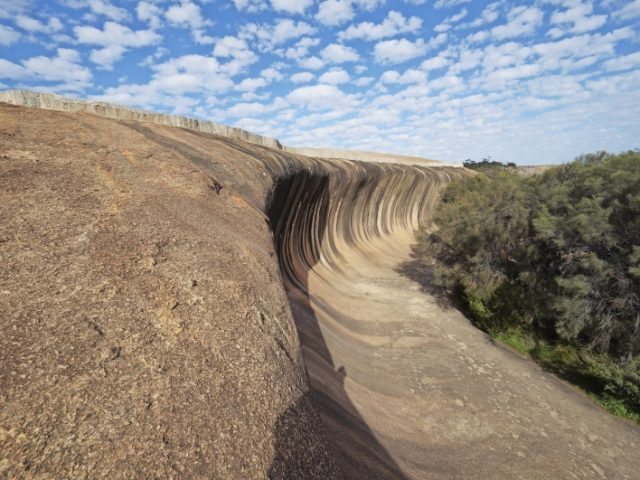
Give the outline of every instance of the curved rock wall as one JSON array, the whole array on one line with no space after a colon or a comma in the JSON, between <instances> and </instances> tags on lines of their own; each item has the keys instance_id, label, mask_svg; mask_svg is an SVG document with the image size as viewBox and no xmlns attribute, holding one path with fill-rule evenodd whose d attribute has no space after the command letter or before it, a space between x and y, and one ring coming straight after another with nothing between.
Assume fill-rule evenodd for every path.
<instances>
[{"instance_id":1,"label":"curved rock wall","mask_svg":"<svg viewBox=\"0 0 640 480\"><path fill-rule=\"evenodd\" d=\"M370 428L362 412L354 404L345 386L347 371L352 378L358 363L343 359L336 360L327 338L338 332L337 342L347 345L347 350L358 350L358 341L353 340L354 318L344 314L344 307L334 293L334 289L354 287L349 281L342 283L349 275L351 269L358 268L358 257L386 255L379 242L391 239L387 247L393 251L395 239L404 236L408 242L417 228L428 225L439 192L454 176L462 174L460 169L430 168L334 161L315 161L310 167L278 178L268 210L285 285L290 301L302 347L315 407L321 412L330 441L336 450L347 478L393 479L404 480L403 468L378 440L379 435L397 435L396 445L408 441L402 437L401 430L375 431ZM370 375L379 377L373 382L362 382L370 386L385 379L385 373L372 371ZM311 283L311 275L317 280Z\"/></svg>"},{"instance_id":2,"label":"curved rock wall","mask_svg":"<svg viewBox=\"0 0 640 480\"><path fill-rule=\"evenodd\" d=\"M460 174L458 170L445 168L426 168L353 162L334 161L314 161L311 167L277 179L269 209L269 213L282 268L287 281L299 288L304 288L304 278L308 271L319 263L338 269L344 265L342 255L343 247L365 250L369 241L384 236L400 232L411 233L427 223L432 212L439 189L450 181L452 176Z\"/></svg>"},{"instance_id":3,"label":"curved rock wall","mask_svg":"<svg viewBox=\"0 0 640 480\"><path fill-rule=\"evenodd\" d=\"M341 478L341 471L358 473L355 478L393 478L398 468L351 402L343 384L344 376L327 346L323 332L334 305L326 290L309 286L310 276L321 269L338 279L348 273L356 255L368 255L380 239L409 235L428 219L440 186L465 170L317 159L185 129L132 121L127 110L112 109L72 115L0 104L0 219L3 261L0 270L3 310L0 326L0 412L0 477L19 478L24 474L62 478L107 478L115 476L305 479ZM344 451L330 427L336 422L355 447ZM329 316L321 320L313 312L320 306ZM316 409L321 407L326 424L321 423ZM331 376L319 382L326 369ZM335 323L349 321L336 315Z\"/></svg>"}]
</instances>

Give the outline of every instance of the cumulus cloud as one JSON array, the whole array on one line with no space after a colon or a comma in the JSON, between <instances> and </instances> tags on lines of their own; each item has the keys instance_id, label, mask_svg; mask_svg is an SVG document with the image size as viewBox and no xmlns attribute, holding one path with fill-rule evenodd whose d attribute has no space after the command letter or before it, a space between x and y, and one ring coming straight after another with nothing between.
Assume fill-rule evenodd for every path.
<instances>
[{"instance_id":1,"label":"cumulus cloud","mask_svg":"<svg viewBox=\"0 0 640 480\"><path fill-rule=\"evenodd\" d=\"M611 71L618 71L634 69L640 67L640 52L636 52L634 53L618 57L604 62L603 66L606 70Z\"/></svg>"},{"instance_id":2,"label":"cumulus cloud","mask_svg":"<svg viewBox=\"0 0 640 480\"><path fill-rule=\"evenodd\" d=\"M420 67L422 70L427 71L435 70L446 67L450 64L450 60L445 57L440 56L436 56L423 61Z\"/></svg>"},{"instance_id":3,"label":"cumulus cloud","mask_svg":"<svg viewBox=\"0 0 640 480\"><path fill-rule=\"evenodd\" d=\"M291 59L297 60L307 56L311 48L318 45L320 43L320 39L308 37L304 37L299 40L292 46L285 49L279 49L274 52L278 55Z\"/></svg>"},{"instance_id":4,"label":"cumulus cloud","mask_svg":"<svg viewBox=\"0 0 640 480\"><path fill-rule=\"evenodd\" d=\"M638 18L640 17L640 0L633 0L632 2L627 4L620 10L614 14L618 17L624 20L628 20Z\"/></svg>"},{"instance_id":5,"label":"cumulus cloud","mask_svg":"<svg viewBox=\"0 0 640 480\"><path fill-rule=\"evenodd\" d=\"M102 31L96 27L84 26L78 26L73 28L78 42L82 44L98 45L104 48L91 51L90 60L97 64L102 68L106 70L111 70L115 62L119 61L128 49L142 47L158 43L161 39L160 35L152 30L142 30L134 31L127 27L114 22L109 21L104 24Z\"/></svg>"},{"instance_id":6,"label":"cumulus cloud","mask_svg":"<svg viewBox=\"0 0 640 480\"><path fill-rule=\"evenodd\" d=\"M378 42L374 48L374 56L377 62L385 64L388 63L395 64L404 62L423 55L427 49L425 42L420 38L413 42L404 38Z\"/></svg>"},{"instance_id":7,"label":"cumulus cloud","mask_svg":"<svg viewBox=\"0 0 640 480\"><path fill-rule=\"evenodd\" d=\"M468 3L469 3L473 0L438 0L434 3L434 7L438 9L449 8L460 5ZM419 3L423 3L425 2L421 2Z\"/></svg>"},{"instance_id":8,"label":"cumulus cloud","mask_svg":"<svg viewBox=\"0 0 640 480\"><path fill-rule=\"evenodd\" d=\"M499 40L532 34L543 22L544 14L542 10L536 7L517 6L511 9L507 15L508 23L494 27L491 31L492 36Z\"/></svg>"},{"instance_id":9,"label":"cumulus cloud","mask_svg":"<svg viewBox=\"0 0 640 480\"><path fill-rule=\"evenodd\" d=\"M316 29L307 23L302 21L296 21L289 19L279 19L271 24L262 24L250 23L243 26L240 30L240 37L249 40L256 41L260 50L265 51L271 51L276 47L296 38L315 33Z\"/></svg>"},{"instance_id":10,"label":"cumulus cloud","mask_svg":"<svg viewBox=\"0 0 640 480\"><path fill-rule=\"evenodd\" d=\"M313 0L271 0L271 4L274 10L288 13L297 14L303 14L307 8L313 5Z\"/></svg>"},{"instance_id":11,"label":"cumulus cloud","mask_svg":"<svg viewBox=\"0 0 640 480\"><path fill-rule=\"evenodd\" d=\"M343 44L333 43L324 48L320 53L322 58L327 62L339 64L358 61L360 58L356 50Z\"/></svg>"},{"instance_id":12,"label":"cumulus cloud","mask_svg":"<svg viewBox=\"0 0 640 480\"><path fill-rule=\"evenodd\" d=\"M393 70L385 71L379 80L384 84L404 84L419 83L425 81L426 75L424 71L413 69L409 69L401 74L397 71Z\"/></svg>"},{"instance_id":13,"label":"cumulus cloud","mask_svg":"<svg viewBox=\"0 0 640 480\"><path fill-rule=\"evenodd\" d=\"M50 17L46 24L26 15L20 15L16 18L15 22L18 27L31 33L42 33L49 34L61 31L64 27L61 21L56 17Z\"/></svg>"},{"instance_id":14,"label":"cumulus cloud","mask_svg":"<svg viewBox=\"0 0 640 480\"><path fill-rule=\"evenodd\" d=\"M290 80L294 83L307 83L314 79L314 75L310 72L298 72L290 77Z\"/></svg>"},{"instance_id":15,"label":"cumulus cloud","mask_svg":"<svg viewBox=\"0 0 640 480\"><path fill-rule=\"evenodd\" d=\"M90 60L104 70L112 70L115 62L119 61L127 50L125 47L118 45L112 45L99 49L91 50Z\"/></svg>"},{"instance_id":16,"label":"cumulus cloud","mask_svg":"<svg viewBox=\"0 0 640 480\"><path fill-rule=\"evenodd\" d=\"M350 76L344 69L338 68L334 68L329 70L323 74L318 78L321 83L332 85L337 85L349 82Z\"/></svg>"},{"instance_id":17,"label":"cumulus cloud","mask_svg":"<svg viewBox=\"0 0 640 480\"><path fill-rule=\"evenodd\" d=\"M266 0L233 0L235 7L240 11L245 11L253 13L267 9L268 7Z\"/></svg>"},{"instance_id":18,"label":"cumulus cloud","mask_svg":"<svg viewBox=\"0 0 640 480\"><path fill-rule=\"evenodd\" d=\"M341 24L352 19L355 15L351 0L325 0L320 3L317 13L315 17L319 22L325 25L332 26L340 25Z\"/></svg>"},{"instance_id":19,"label":"cumulus cloud","mask_svg":"<svg viewBox=\"0 0 640 480\"><path fill-rule=\"evenodd\" d=\"M0 45L7 46L11 45L19 40L22 35L10 27L2 25L0 25Z\"/></svg>"},{"instance_id":20,"label":"cumulus cloud","mask_svg":"<svg viewBox=\"0 0 640 480\"><path fill-rule=\"evenodd\" d=\"M317 85L300 87L294 90L287 95L286 99L293 104L303 106L313 110L324 110L332 108L344 107L346 105L353 104L353 99L334 85L319 84Z\"/></svg>"},{"instance_id":21,"label":"cumulus cloud","mask_svg":"<svg viewBox=\"0 0 640 480\"><path fill-rule=\"evenodd\" d=\"M130 17L129 13L123 8L115 6L108 2L101 0L89 0L85 3L93 13L97 15L105 16L110 19L116 21L128 21ZM74 5L83 6L82 2L78 3Z\"/></svg>"},{"instance_id":22,"label":"cumulus cloud","mask_svg":"<svg viewBox=\"0 0 640 480\"><path fill-rule=\"evenodd\" d=\"M553 37L558 37L568 33L582 33L594 30L599 28L605 24L607 20L607 15L593 15L593 4L590 2L583 3L579 1L577 2L572 2L569 7L563 10L553 12L550 19L550 23L558 26L550 30L549 34Z\"/></svg>"},{"instance_id":23,"label":"cumulus cloud","mask_svg":"<svg viewBox=\"0 0 640 480\"><path fill-rule=\"evenodd\" d=\"M74 27L74 31L79 42L86 44L92 44L104 46L118 45L125 47L140 47L154 44L159 42L162 38L157 33L151 30L142 30L134 31L127 27L117 23L108 21L104 25L102 30L95 27L85 26Z\"/></svg>"},{"instance_id":24,"label":"cumulus cloud","mask_svg":"<svg viewBox=\"0 0 640 480\"><path fill-rule=\"evenodd\" d=\"M324 67L326 63L320 58L316 56L313 56L297 60L300 67L312 70L316 70L320 69Z\"/></svg>"},{"instance_id":25,"label":"cumulus cloud","mask_svg":"<svg viewBox=\"0 0 640 480\"><path fill-rule=\"evenodd\" d=\"M387 16L380 24L376 24L369 22L363 22L356 25L352 25L338 35L343 40L361 39L373 41L391 37L405 33L416 33L422 28L422 20L415 16L408 18L404 17L401 13L394 11L390 11Z\"/></svg>"},{"instance_id":26,"label":"cumulus cloud","mask_svg":"<svg viewBox=\"0 0 640 480\"><path fill-rule=\"evenodd\" d=\"M237 37L229 36L224 37L215 40L215 46L213 51L213 55L218 57L227 58L231 57L246 64L250 64L257 60L257 57L249 47L245 40Z\"/></svg>"},{"instance_id":27,"label":"cumulus cloud","mask_svg":"<svg viewBox=\"0 0 640 480\"><path fill-rule=\"evenodd\" d=\"M21 61L22 66L0 58L0 78L21 79L37 80L49 82L63 83L69 89L81 89L89 86L92 78L90 70L80 64L81 59L80 55L76 50L60 48L56 50L56 57L40 56L32 57Z\"/></svg>"},{"instance_id":28,"label":"cumulus cloud","mask_svg":"<svg viewBox=\"0 0 640 480\"><path fill-rule=\"evenodd\" d=\"M162 9L157 6L156 4L145 1L142 1L137 4L136 11L137 16L139 20L149 23L150 27L154 29L159 28L162 24L161 18L163 13Z\"/></svg>"},{"instance_id":29,"label":"cumulus cloud","mask_svg":"<svg viewBox=\"0 0 640 480\"><path fill-rule=\"evenodd\" d=\"M32 7L33 0L0 0L0 18L12 19L22 14L26 14L28 10Z\"/></svg>"},{"instance_id":30,"label":"cumulus cloud","mask_svg":"<svg viewBox=\"0 0 640 480\"><path fill-rule=\"evenodd\" d=\"M166 18L172 25L190 29L194 40L200 44L212 44L215 40L204 33L204 28L211 25L212 22L204 18L199 5L189 0L182 0L180 4L171 6L165 13Z\"/></svg>"}]
</instances>

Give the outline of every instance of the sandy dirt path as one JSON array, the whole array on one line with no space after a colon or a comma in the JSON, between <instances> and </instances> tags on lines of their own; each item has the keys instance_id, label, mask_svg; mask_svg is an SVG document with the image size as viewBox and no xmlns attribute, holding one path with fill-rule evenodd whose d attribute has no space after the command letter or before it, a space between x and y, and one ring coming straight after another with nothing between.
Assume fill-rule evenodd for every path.
<instances>
[{"instance_id":1,"label":"sandy dirt path","mask_svg":"<svg viewBox=\"0 0 640 480\"><path fill-rule=\"evenodd\" d=\"M412 236L405 233L374 241L365 249L341 248L345 262L320 261L307 276L311 302L294 309L316 402L332 439L343 458L346 473L354 478L491 479L585 478L636 479L640 470L640 427L606 413L576 389L503 346L498 345L454 309L400 272L409 259Z\"/></svg>"}]
</instances>

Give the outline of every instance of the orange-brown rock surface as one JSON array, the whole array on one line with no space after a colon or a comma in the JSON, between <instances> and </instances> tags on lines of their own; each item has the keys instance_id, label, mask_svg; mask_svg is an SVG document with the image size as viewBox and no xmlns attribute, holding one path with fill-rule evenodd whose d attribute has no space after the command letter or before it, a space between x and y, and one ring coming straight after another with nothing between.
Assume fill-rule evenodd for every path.
<instances>
[{"instance_id":1,"label":"orange-brown rock surface","mask_svg":"<svg viewBox=\"0 0 640 480\"><path fill-rule=\"evenodd\" d=\"M196 478L273 479L388 478L633 478L640 468L638 427L608 415L575 390L490 341L459 314L411 280L426 277L409 259L414 228L427 224L440 188L463 169L315 159L236 139L145 121L104 117L82 112L57 112L0 103L0 478Z\"/></svg>"}]
</instances>

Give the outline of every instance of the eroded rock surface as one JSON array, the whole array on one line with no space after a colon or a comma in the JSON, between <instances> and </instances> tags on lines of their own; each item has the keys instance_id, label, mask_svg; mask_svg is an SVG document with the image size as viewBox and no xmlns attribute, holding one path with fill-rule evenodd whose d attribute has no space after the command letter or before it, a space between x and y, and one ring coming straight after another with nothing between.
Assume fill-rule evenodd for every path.
<instances>
[{"instance_id":1,"label":"eroded rock surface","mask_svg":"<svg viewBox=\"0 0 640 480\"><path fill-rule=\"evenodd\" d=\"M377 478L632 478L640 468L638 427L608 415L575 390L491 342L460 315L411 280L425 273L413 271L409 252L415 227L427 225L441 187L465 170L315 159L231 138L153 123L154 117L113 119L82 112L58 112L0 104L0 478L273 478L284 479Z\"/></svg>"}]
</instances>

